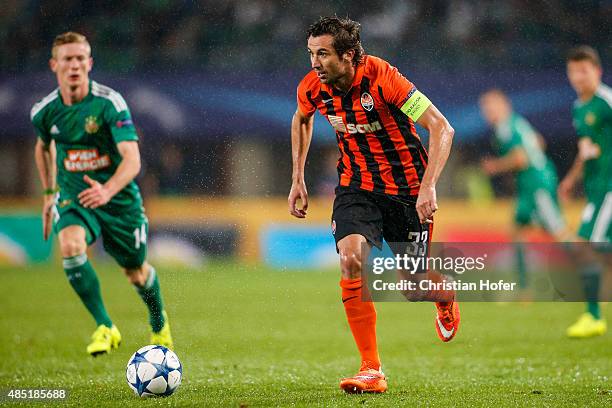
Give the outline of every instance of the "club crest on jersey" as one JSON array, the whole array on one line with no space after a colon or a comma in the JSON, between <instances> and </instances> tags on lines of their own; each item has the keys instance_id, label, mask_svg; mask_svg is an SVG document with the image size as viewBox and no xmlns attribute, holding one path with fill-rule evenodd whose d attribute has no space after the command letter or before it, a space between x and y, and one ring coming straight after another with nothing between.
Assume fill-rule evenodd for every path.
<instances>
[{"instance_id":1,"label":"club crest on jersey","mask_svg":"<svg viewBox=\"0 0 612 408\"><path fill-rule=\"evenodd\" d=\"M596 118L593 112L588 112L585 117L585 121L587 125L592 126L595 122Z\"/></svg>"},{"instance_id":2,"label":"club crest on jersey","mask_svg":"<svg viewBox=\"0 0 612 408\"><path fill-rule=\"evenodd\" d=\"M368 92L364 92L361 96L361 104L364 109L368 111L372 110L374 106L374 102L373 98Z\"/></svg>"},{"instance_id":3,"label":"club crest on jersey","mask_svg":"<svg viewBox=\"0 0 612 408\"><path fill-rule=\"evenodd\" d=\"M89 134L91 134L95 133L99 130L99 126L96 120L96 116L88 116L85 120L85 131Z\"/></svg>"}]
</instances>

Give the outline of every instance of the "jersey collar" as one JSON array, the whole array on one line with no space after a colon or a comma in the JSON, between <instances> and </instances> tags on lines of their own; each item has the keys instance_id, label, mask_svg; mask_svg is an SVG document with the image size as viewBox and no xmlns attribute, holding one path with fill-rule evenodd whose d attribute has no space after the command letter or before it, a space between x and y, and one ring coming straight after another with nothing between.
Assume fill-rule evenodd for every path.
<instances>
[{"instance_id":1,"label":"jersey collar","mask_svg":"<svg viewBox=\"0 0 612 408\"><path fill-rule=\"evenodd\" d=\"M63 106L70 107L78 106L89 100L93 97L92 90L92 85L93 81L90 77L88 87L88 94L80 101L71 105L65 105L65 104L62 97L60 88L58 86L57 90L59 99Z\"/></svg>"},{"instance_id":2,"label":"jersey collar","mask_svg":"<svg viewBox=\"0 0 612 408\"><path fill-rule=\"evenodd\" d=\"M510 113L510 115L504 121L494 126L495 131L497 132L501 131L501 129L507 128L512 122L515 118L516 117L516 113L514 111Z\"/></svg>"},{"instance_id":3,"label":"jersey collar","mask_svg":"<svg viewBox=\"0 0 612 408\"><path fill-rule=\"evenodd\" d=\"M594 97L597 96L604 86L603 82L600 82L592 96L587 100L584 100L584 101L579 98L575 99L574 106L578 108L588 104L593 101Z\"/></svg>"}]
</instances>

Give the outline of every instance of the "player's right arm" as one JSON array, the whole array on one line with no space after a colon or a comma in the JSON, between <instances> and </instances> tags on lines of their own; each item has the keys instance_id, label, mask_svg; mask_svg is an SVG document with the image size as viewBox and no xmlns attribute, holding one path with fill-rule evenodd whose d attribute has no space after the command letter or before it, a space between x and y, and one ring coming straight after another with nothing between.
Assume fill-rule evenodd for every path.
<instances>
[{"instance_id":1,"label":"player's right arm","mask_svg":"<svg viewBox=\"0 0 612 408\"><path fill-rule=\"evenodd\" d=\"M55 202L56 180L55 156L56 154L54 142L45 143L41 138L37 138L35 149L35 160L42 186L44 196L42 214L43 228L43 236L44 240L48 239L50 235L52 227L52 210Z\"/></svg>"},{"instance_id":2,"label":"player's right arm","mask_svg":"<svg viewBox=\"0 0 612 408\"><path fill-rule=\"evenodd\" d=\"M574 122L578 136L578 153L571 168L558 187L558 195L563 200L568 200L571 196L576 184L583 178L584 164L587 160L595 159L601 154L600 149L598 145L593 142L590 136L593 130L592 128L583 121L574 120Z\"/></svg>"},{"instance_id":3,"label":"player's right arm","mask_svg":"<svg viewBox=\"0 0 612 408\"><path fill-rule=\"evenodd\" d=\"M585 161L597 158L600 154L600 150L598 145L593 143L589 137L580 137L578 144L578 153L571 168L570 169L567 174L558 186L558 195L563 201L568 200L571 196L576 184L582 179L584 166Z\"/></svg>"},{"instance_id":4,"label":"player's right arm","mask_svg":"<svg viewBox=\"0 0 612 408\"><path fill-rule=\"evenodd\" d=\"M38 103L31 109L30 118L34 127L37 138L35 146L35 161L43 191L43 206L42 211L43 233L43 237L46 241L51 234L52 224L52 213L55 202L56 186L56 155L55 144L48 129L48 125L45 121L45 112L44 105Z\"/></svg>"},{"instance_id":5,"label":"player's right arm","mask_svg":"<svg viewBox=\"0 0 612 408\"><path fill-rule=\"evenodd\" d=\"M559 184L558 189L558 195L561 200L566 201L570 198L577 182L582 178L584 162L580 157L580 155L577 155L570 169L566 175L563 179Z\"/></svg>"},{"instance_id":6,"label":"player's right arm","mask_svg":"<svg viewBox=\"0 0 612 408\"><path fill-rule=\"evenodd\" d=\"M293 117L291 130L293 171L292 174L292 186L288 198L289 212L294 216L298 218L305 218L308 206L308 195L305 183L304 174L306 159L312 137L313 130L314 114L307 115L301 112L299 106ZM300 209L297 204L297 200L301 200L302 207Z\"/></svg>"}]
</instances>

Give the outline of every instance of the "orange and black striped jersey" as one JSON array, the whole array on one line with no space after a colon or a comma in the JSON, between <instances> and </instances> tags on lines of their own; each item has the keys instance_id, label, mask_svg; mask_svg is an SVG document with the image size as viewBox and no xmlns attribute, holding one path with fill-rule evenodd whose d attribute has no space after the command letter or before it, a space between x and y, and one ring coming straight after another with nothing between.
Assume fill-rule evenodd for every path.
<instances>
[{"instance_id":1,"label":"orange and black striped jersey","mask_svg":"<svg viewBox=\"0 0 612 408\"><path fill-rule=\"evenodd\" d=\"M306 116L311 116L317 110L326 117L335 130L341 156L337 166L340 185L390 195L417 195L427 164L428 157L415 128L414 122L429 105L429 100L407 79L394 67L382 59L372 56L365 56L361 63L357 66L352 86L348 92L344 93L326 84L322 84L314 71L307 74L297 88L298 109Z\"/></svg>"}]
</instances>

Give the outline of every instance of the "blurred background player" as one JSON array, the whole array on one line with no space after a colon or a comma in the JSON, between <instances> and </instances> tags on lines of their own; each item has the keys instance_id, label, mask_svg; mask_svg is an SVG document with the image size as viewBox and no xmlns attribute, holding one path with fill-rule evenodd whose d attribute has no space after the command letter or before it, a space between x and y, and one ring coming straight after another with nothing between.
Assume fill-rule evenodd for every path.
<instances>
[{"instance_id":1,"label":"blurred background player","mask_svg":"<svg viewBox=\"0 0 612 408\"><path fill-rule=\"evenodd\" d=\"M57 77L58 87L34 106L31 111L31 119L38 137L35 147L35 159L44 192L43 216L43 234L45 241L50 236L52 225L58 235L64 269L71 285L95 320L97 326L86 352L92 355L107 353L120 345L121 335L108 314L102 300L98 278L87 257L87 247L101 236L106 250L121 266L148 308L152 330L151 343L173 348L170 327L163 306L158 276L154 268L146 262L148 224L139 190L134 180L140 169L140 156L137 136L127 104L119 93L88 78L93 65L90 45L83 35L71 31L56 37L53 43L50 67Z\"/></svg>"},{"instance_id":2,"label":"blurred background player","mask_svg":"<svg viewBox=\"0 0 612 408\"><path fill-rule=\"evenodd\" d=\"M544 140L533 128L526 119L514 112L510 100L502 91L494 89L484 93L479 100L483 117L495 128L495 145L500 157L484 159L481 164L484 171L490 176L505 173L515 173L517 197L513 237L516 251L517 271L521 288L527 287L527 271L524 244L527 240L526 229L530 224L540 225L555 241L566 243L575 242L577 238L570 230L564 220L557 198L558 179L554 166L544 152ZM584 282L587 297L592 297L593 287L597 287L596 280L601 274L602 266L595 253L588 247L579 248L569 243L565 248L570 259L574 260ZM592 329L578 331L584 335L578 335L575 330L568 330L570 337L587 337L594 334ZM588 302L590 310L597 306L596 302ZM595 332L601 332L600 326ZM581 322L580 327L587 327Z\"/></svg>"},{"instance_id":3,"label":"blurred background player","mask_svg":"<svg viewBox=\"0 0 612 408\"><path fill-rule=\"evenodd\" d=\"M491 89L480 96L481 113L485 119L494 129L494 138L493 143L499 157L482 159L481 166L484 172L490 176L506 173L514 173L517 196L512 236L516 251L516 265L520 288L525 289L527 285L527 269L525 259L525 250L523 244L526 240L526 228L532 224L539 225L558 241L563 242L572 237L566 225L559 207L557 197L557 188L558 180L555 167L544 152L544 140L525 118L514 112L510 100L501 90Z\"/></svg>"},{"instance_id":4,"label":"blurred background player","mask_svg":"<svg viewBox=\"0 0 612 408\"><path fill-rule=\"evenodd\" d=\"M559 186L559 193L562 198L568 198L579 180L583 179L587 203L584 209L578 234L581 238L594 244L595 248L609 253L612 236L612 89L602 83L602 67L597 50L587 46L581 46L570 51L567 60L567 77L578 98L574 103L572 114L573 122L578 138L578 153L570 170ZM587 312L582 315L575 324L568 328L567 333L569 337L582 338L605 334L607 328L606 321L602 318L598 301L601 271L595 270L584 276L587 300Z\"/></svg>"},{"instance_id":5,"label":"blurred background player","mask_svg":"<svg viewBox=\"0 0 612 408\"><path fill-rule=\"evenodd\" d=\"M386 392L387 385L378 353L376 335L376 312L372 301L363 301L369 297L362 281L362 265L372 245L381 247L383 238L391 243L412 241L413 235L422 243L429 243L433 222L433 214L437 209L436 184L449 155L454 131L444 116L415 86L384 60L365 54L361 45L359 22L328 16L311 25L308 31L308 48L312 69L299 84L297 92L298 107L292 119L292 147L293 169L292 185L288 200L290 214L298 218L307 217L308 196L304 178L305 162L312 137L314 113L318 110L330 123L335 130L341 156L338 162L339 185L335 191L332 219L332 231L340 257L342 298L348 322L361 356L361 366L357 376L341 379L340 387L347 392ZM446 300L437 302L436 329L441 340L450 341L457 333L460 315L453 291L438 291L443 293L422 293L417 300ZM430 136L429 157L414 127L415 121L428 130Z\"/></svg>"}]
</instances>

